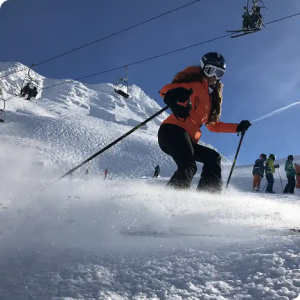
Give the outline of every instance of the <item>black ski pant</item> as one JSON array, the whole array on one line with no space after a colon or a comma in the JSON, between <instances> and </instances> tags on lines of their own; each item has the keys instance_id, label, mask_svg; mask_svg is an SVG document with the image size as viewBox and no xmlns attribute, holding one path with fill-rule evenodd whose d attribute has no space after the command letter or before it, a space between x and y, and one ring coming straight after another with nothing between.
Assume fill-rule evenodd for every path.
<instances>
[{"instance_id":1,"label":"black ski pant","mask_svg":"<svg viewBox=\"0 0 300 300\"><path fill-rule=\"evenodd\" d=\"M159 174L158 170L157 172L156 170L154 173L154 176L152 176L157 178Z\"/></svg>"},{"instance_id":2,"label":"black ski pant","mask_svg":"<svg viewBox=\"0 0 300 300\"><path fill-rule=\"evenodd\" d=\"M289 176L288 177L287 176L288 182L284 190L284 193L289 193L293 194L294 192L295 187L296 183L295 176Z\"/></svg>"},{"instance_id":3,"label":"black ski pant","mask_svg":"<svg viewBox=\"0 0 300 300\"><path fill-rule=\"evenodd\" d=\"M221 157L219 153L212 149L193 143L188 133L181 127L171 124L162 124L158 133L158 143L163 152L171 156L177 165L178 168L173 175L167 185L171 187L182 189L186 189L190 187L194 176L196 174L197 168L196 162L201 162L203 165L201 177L197 189L209 192L214 192L216 193L221 192L222 187L221 168Z\"/></svg>"},{"instance_id":4,"label":"black ski pant","mask_svg":"<svg viewBox=\"0 0 300 300\"><path fill-rule=\"evenodd\" d=\"M266 190L266 192L273 192L274 178L272 173L268 173L267 172L266 177L268 184Z\"/></svg>"}]
</instances>

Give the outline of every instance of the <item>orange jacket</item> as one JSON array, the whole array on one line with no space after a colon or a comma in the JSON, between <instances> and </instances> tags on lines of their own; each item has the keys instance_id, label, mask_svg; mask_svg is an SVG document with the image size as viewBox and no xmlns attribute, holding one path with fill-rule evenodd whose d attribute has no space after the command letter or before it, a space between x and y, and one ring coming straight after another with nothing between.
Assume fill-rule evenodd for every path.
<instances>
[{"instance_id":1,"label":"orange jacket","mask_svg":"<svg viewBox=\"0 0 300 300\"><path fill-rule=\"evenodd\" d=\"M176 88L181 87L188 89L193 88L193 93L191 97L192 107L190 112L190 116L184 122L184 119L177 119L173 113L161 124L173 124L181 127L186 130L194 143L198 143L202 133L201 132L200 127L208 121L209 116L211 108L211 102L209 96L208 88L208 84L206 80L202 82L180 83L169 84L163 87L160 92L160 95L165 94L168 90ZM212 124L206 125L209 130L214 132L235 133L237 128L237 124L225 123L221 122L217 122ZM194 72L194 67L190 67L186 69L185 68L184 72Z\"/></svg>"}]
</instances>

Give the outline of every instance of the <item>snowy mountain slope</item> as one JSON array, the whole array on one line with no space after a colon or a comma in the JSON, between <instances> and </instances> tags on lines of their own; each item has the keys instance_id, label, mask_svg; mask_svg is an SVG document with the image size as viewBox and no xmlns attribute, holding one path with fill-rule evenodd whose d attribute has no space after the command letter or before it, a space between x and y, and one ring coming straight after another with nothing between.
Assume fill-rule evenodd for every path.
<instances>
[{"instance_id":1,"label":"snowy mountain slope","mask_svg":"<svg viewBox=\"0 0 300 300\"><path fill-rule=\"evenodd\" d=\"M299 227L299 196L254 194L246 192L252 190L252 166L242 166L234 170L231 186L225 195L218 196L195 192L195 186L189 191L174 191L163 188L176 166L158 148L156 138L157 126L154 121L146 128L136 132L89 165L91 176L80 176L85 169L78 171L72 180L64 180L45 186L45 182L52 183L53 176L57 177L80 161L133 127L129 124L150 115L157 105L152 99L146 98L142 101L143 93L138 87L131 87L131 93L139 97L124 101L113 95L111 84L90 86L75 82L42 92L38 101L28 102L14 97L8 101L7 122L1 125L0 138L1 199L0 204L0 300L35 300L162 299L201 299L232 300L260 299L292 300L300 294L299 270L300 236L289 232L287 228ZM162 178L152 180L153 168L158 163L162 164ZM107 167L115 175L103 181L101 171ZM6 84L8 88L19 82L17 76ZM281 186L276 173L275 191L280 192ZM39 77L43 85L49 84L48 79ZM227 179L229 168L225 168L223 178ZM121 177L129 174L133 179ZM194 183L199 179L199 172Z\"/></svg>"},{"instance_id":2,"label":"snowy mountain slope","mask_svg":"<svg viewBox=\"0 0 300 300\"><path fill-rule=\"evenodd\" d=\"M64 172L88 157L119 137L155 113L162 108L154 100L149 98L139 87L133 85L129 87L130 98L125 99L115 93L111 84L86 85L69 79L68 84L58 85L65 81L48 79L32 71L31 76L38 84L39 88L45 88L39 92L36 102L27 102L20 98L11 96L16 94L20 89L24 79L28 78L26 67L18 63L5 63L0 65L2 72L2 82L5 98L9 99L6 103L7 111L6 115L7 121L2 128L0 134L3 140L13 142L17 146L30 146L34 148L37 156L41 157L48 170L59 170ZM158 127L168 114L163 113L102 155L88 166L94 174L102 173L106 167L111 173L120 176L139 176L150 175L153 171L153 167L159 163L162 168L162 174L170 176L174 169L174 164L172 160L161 152L157 144L157 135ZM7 76L14 70L21 70L20 72ZM50 86L58 83L56 87L46 89ZM134 172L129 172L134 165ZM224 163L229 161L224 157ZM38 143L39 147L34 146Z\"/></svg>"}]
</instances>

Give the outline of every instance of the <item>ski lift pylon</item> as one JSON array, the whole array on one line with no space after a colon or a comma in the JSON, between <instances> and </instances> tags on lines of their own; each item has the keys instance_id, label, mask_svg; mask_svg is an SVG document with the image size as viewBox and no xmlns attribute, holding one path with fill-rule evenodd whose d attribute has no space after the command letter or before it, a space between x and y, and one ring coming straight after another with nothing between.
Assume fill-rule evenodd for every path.
<instances>
[{"instance_id":1,"label":"ski lift pylon","mask_svg":"<svg viewBox=\"0 0 300 300\"><path fill-rule=\"evenodd\" d=\"M232 35L231 38L234 38L254 33L260 31L262 27L266 28L264 21L268 12L268 10L263 1L264 0L252 0L247 0L247 6L244 7L245 12L244 13L242 17L243 17L243 28L238 30L227 30L226 32L232 33L236 33L236 35ZM251 6L250 1L253 2Z\"/></svg>"},{"instance_id":2,"label":"ski lift pylon","mask_svg":"<svg viewBox=\"0 0 300 300\"><path fill-rule=\"evenodd\" d=\"M123 97L127 99L129 97L128 90L128 70L127 66L125 66L126 74L126 78L123 78L119 77L114 89L115 92ZM122 89L122 88L126 88L126 92Z\"/></svg>"}]
</instances>

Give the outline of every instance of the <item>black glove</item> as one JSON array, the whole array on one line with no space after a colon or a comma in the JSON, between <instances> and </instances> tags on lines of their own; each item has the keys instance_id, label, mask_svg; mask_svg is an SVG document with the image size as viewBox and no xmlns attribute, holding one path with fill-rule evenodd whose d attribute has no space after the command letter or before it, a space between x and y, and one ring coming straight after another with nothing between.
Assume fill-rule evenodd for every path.
<instances>
[{"instance_id":1,"label":"black glove","mask_svg":"<svg viewBox=\"0 0 300 300\"><path fill-rule=\"evenodd\" d=\"M164 102L169 106L174 104L183 103L189 100L191 95L192 95L193 91L192 89L188 89L190 90L180 87L178 88L173 89L169 90L165 95L164 93Z\"/></svg>"},{"instance_id":2,"label":"black glove","mask_svg":"<svg viewBox=\"0 0 300 300\"><path fill-rule=\"evenodd\" d=\"M190 116L190 111L192 108L192 104L190 100L190 96L192 95L193 91L192 89L189 90L181 87L169 90L164 96L164 101L169 107L174 115L178 118L183 118L185 119ZM182 105L177 103L183 103L187 102L186 105Z\"/></svg>"},{"instance_id":3,"label":"black glove","mask_svg":"<svg viewBox=\"0 0 300 300\"><path fill-rule=\"evenodd\" d=\"M252 125L248 120L244 120L240 122L237 127L237 132L244 132L248 130L248 128Z\"/></svg>"}]
</instances>

